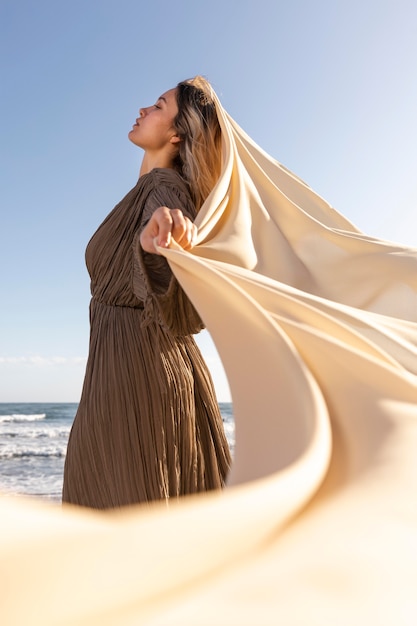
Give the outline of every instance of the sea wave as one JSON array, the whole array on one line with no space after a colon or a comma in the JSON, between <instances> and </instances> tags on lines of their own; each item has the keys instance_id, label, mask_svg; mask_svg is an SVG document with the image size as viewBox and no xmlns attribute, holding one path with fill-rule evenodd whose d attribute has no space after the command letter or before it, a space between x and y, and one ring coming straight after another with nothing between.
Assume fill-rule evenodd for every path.
<instances>
[{"instance_id":1,"label":"sea wave","mask_svg":"<svg viewBox=\"0 0 417 626\"><path fill-rule=\"evenodd\" d=\"M37 428L33 427L25 427L24 430L17 425L12 424L10 425L6 425L1 428L0 432L2 439L10 438L29 439L55 439L68 438L70 430L70 425L58 426L53 427L49 426L49 427L38 426Z\"/></svg>"},{"instance_id":2,"label":"sea wave","mask_svg":"<svg viewBox=\"0 0 417 626\"><path fill-rule=\"evenodd\" d=\"M41 447L42 448L37 447L17 445L6 445L1 446L0 453L0 459L6 459L31 458L60 458L65 457L66 451L66 445L57 445Z\"/></svg>"},{"instance_id":3,"label":"sea wave","mask_svg":"<svg viewBox=\"0 0 417 626\"><path fill-rule=\"evenodd\" d=\"M46 418L46 413L42 413L40 414L20 414L0 415L0 423L17 422L31 422L41 420Z\"/></svg>"}]
</instances>

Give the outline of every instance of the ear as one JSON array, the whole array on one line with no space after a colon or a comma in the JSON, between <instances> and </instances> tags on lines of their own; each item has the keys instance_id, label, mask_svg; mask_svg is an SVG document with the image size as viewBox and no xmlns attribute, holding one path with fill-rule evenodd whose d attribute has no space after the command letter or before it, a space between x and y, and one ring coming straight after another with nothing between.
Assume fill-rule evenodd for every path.
<instances>
[{"instance_id":1,"label":"ear","mask_svg":"<svg viewBox=\"0 0 417 626\"><path fill-rule=\"evenodd\" d=\"M183 140L176 134L174 134L170 139L170 143L173 144L177 144L181 142Z\"/></svg>"}]
</instances>

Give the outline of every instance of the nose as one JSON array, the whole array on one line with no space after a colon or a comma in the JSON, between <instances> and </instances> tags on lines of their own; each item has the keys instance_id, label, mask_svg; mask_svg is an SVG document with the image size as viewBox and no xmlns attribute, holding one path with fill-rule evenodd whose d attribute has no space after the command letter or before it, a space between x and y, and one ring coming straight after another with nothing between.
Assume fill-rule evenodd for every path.
<instances>
[{"instance_id":1,"label":"nose","mask_svg":"<svg viewBox=\"0 0 417 626\"><path fill-rule=\"evenodd\" d=\"M148 108L140 108L139 111L140 117L144 117L146 115L147 109Z\"/></svg>"}]
</instances>

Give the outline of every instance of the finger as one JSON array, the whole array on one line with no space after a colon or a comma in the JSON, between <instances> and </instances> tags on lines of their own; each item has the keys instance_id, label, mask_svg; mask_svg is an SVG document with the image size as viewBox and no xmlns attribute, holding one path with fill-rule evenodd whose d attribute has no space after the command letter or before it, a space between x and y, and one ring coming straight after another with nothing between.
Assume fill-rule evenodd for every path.
<instances>
[{"instance_id":1,"label":"finger","mask_svg":"<svg viewBox=\"0 0 417 626\"><path fill-rule=\"evenodd\" d=\"M154 212L146 226L144 228L140 236L140 242L143 249L150 253L159 253L157 246L168 247L171 240L171 230L173 222L168 207L160 207Z\"/></svg>"},{"instance_id":2,"label":"finger","mask_svg":"<svg viewBox=\"0 0 417 626\"><path fill-rule=\"evenodd\" d=\"M192 247L197 232L197 228L189 218L183 215L183 213L179 210L172 210L171 215L173 220L172 233L172 237L179 245L185 249Z\"/></svg>"},{"instance_id":3,"label":"finger","mask_svg":"<svg viewBox=\"0 0 417 626\"><path fill-rule=\"evenodd\" d=\"M195 244L195 243L197 236L197 228L190 220L189 225L189 227L182 240L181 239L181 244L184 249L188 250L192 248Z\"/></svg>"},{"instance_id":4,"label":"finger","mask_svg":"<svg viewBox=\"0 0 417 626\"><path fill-rule=\"evenodd\" d=\"M157 245L161 247L169 247L171 241L172 231L174 225L174 221L172 216L172 212L166 207L162 207L153 214L152 218L153 218L155 223L157 232L155 236L156 238Z\"/></svg>"},{"instance_id":5,"label":"finger","mask_svg":"<svg viewBox=\"0 0 417 626\"><path fill-rule=\"evenodd\" d=\"M160 254L158 247L157 237L152 237L144 228L140 236L140 243L143 250L149 253L155 254Z\"/></svg>"}]
</instances>

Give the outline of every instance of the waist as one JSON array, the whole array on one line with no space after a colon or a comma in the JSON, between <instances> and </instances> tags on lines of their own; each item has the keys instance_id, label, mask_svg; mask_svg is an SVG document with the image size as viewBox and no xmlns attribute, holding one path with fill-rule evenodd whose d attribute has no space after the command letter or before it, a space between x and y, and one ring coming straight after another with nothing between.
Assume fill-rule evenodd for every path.
<instances>
[{"instance_id":1,"label":"waist","mask_svg":"<svg viewBox=\"0 0 417 626\"><path fill-rule=\"evenodd\" d=\"M113 301L107 301L102 299L96 295L92 295L90 303L90 306L99 306L109 308L133 310L144 311L144 303L139 301L137 302L128 303Z\"/></svg>"}]
</instances>

